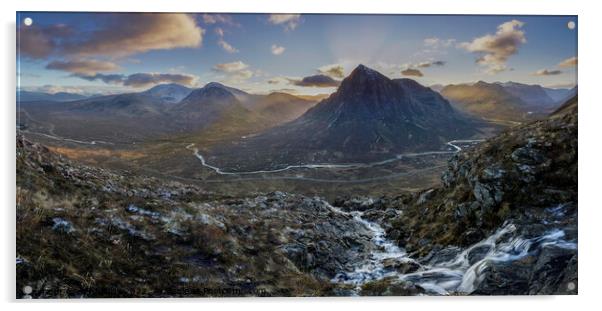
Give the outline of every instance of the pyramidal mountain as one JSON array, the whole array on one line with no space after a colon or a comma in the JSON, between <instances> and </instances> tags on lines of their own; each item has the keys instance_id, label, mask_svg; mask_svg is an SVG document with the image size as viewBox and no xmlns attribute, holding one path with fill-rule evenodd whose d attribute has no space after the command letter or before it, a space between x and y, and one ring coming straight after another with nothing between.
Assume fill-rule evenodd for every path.
<instances>
[{"instance_id":1,"label":"pyramidal mountain","mask_svg":"<svg viewBox=\"0 0 602 311\"><path fill-rule=\"evenodd\" d=\"M472 121L454 110L446 99L430 89L408 79L391 79L363 65L359 65L349 76L344 79L336 92L316 105L296 120L274 128L244 141L235 144L235 148L243 148L247 155L258 158L248 163L260 162L263 157L277 164L360 161L384 158L397 153L440 149L446 141L459 138L468 138L476 133ZM226 148L216 151L220 158L233 150Z\"/></svg>"}]
</instances>

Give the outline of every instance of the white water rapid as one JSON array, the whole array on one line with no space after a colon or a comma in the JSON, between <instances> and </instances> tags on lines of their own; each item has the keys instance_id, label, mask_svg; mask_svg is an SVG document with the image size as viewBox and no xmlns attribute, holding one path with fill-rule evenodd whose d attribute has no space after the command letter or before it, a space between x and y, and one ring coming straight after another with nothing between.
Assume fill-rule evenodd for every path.
<instances>
[{"instance_id":1,"label":"white water rapid","mask_svg":"<svg viewBox=\"0 0 602 311\"><path fill-rule=\"evenodd\" d=\"M366 282L380 280L386 277L396 278L400 281L409 281L423 288L427 294L446 295L455 293L462 294L471 294L484 279L486 270L492 263L509 262L520 259L532 253L545 246L553 246L569 249L578 249L575 242L565 240L565 231L558 229L554 229L534 238L525 238L520 236L515 225L511 223L507 223L487 238L463 250L458 249L452 257L444 256L438 261L436 253L428 263L420 263L416 260L409 257L405 250L386 238L385 230L376 223L362 219L362 212L345 212L335 207L331 207L333 211L351 216L357 221L363 224L373 235L372 241L376 250L371 253L368 260L358 263L353 271L345 271L338 273L331 282L354 285L357 292ZM392 260L396 263L401 265L411 263L419 268L414 272L402 274L390 265Z\"/></svg>"}]
</instances>

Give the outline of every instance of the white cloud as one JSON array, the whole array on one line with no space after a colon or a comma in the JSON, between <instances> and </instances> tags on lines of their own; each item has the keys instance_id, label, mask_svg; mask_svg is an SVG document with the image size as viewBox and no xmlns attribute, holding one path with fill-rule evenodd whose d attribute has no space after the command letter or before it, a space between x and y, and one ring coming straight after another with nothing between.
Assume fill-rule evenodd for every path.
<instances>
[{"instance_id":1,"label":"white cloud","mask_svg":"<svg viewBox=\"0 0 602 311\"><path fill-rule=\"evenodd\" d=\"M219 72L231 73L247 69L249 66L243 62L241 61L235 61L235 62L216 64L213 68L213 70Z\"/></svg>"},{"instance_id":2,"label":"white cloud","mask_svg":"<svg viewBox=\"0 0 602 311\"><path fill-rule=\"evenodd\" d=\"M275 25L283 25L285 28L285 30L294 30L298 26L301 21L301 15L299 14L270 14L268 18L268 22Z\"/></svg>"},{"instance_id":3,"label":"white cloud","mask_svg":"<svg viewBox=\"0 0 602 311\"><path fill-rule=\"evenodd\" d=\"M331 65L326 65L321 67L317 70L319 73L327 75L333 78L337 78L340 79L344 77L344 68L342 65L338 64L329 64Z\"/></svg>"},{"instance_id":4,"label":"white cloud","mask_svg":"<svg viewBox=\"0 0 602 311\"><path fill-rule=\"evenodd\" d=\"M231 82L238 82L249 79L254 76L254 71L250 70L248 65L241 61L236 61L234 62L217 64L213 67L213 71L221 73L225 76L226 81Z\"/></svg>"},{"instance_id":5,"label":"white cloud","mask_svg":"<svg viewBox=\"0 0 602 311\"><path fill-rule=\"evenodd\" d=\"M517 20L512 20L499 25L495 34L489 34L473 39L473 41L461 43L460 47L470 52L477 53L481 55L476 61L479 65L487 67L487 73L494 74L508 69L506 63L509 57L517 53L519 46L527 42L524 31L521 29L524 23Z\"/></svg>"},{"instance_id":6,"label":"white cloud","mask_svg":"<svg viewBox=\"0 0 602 311\"><path fill-rule=\"evenodd\" d=\"M231 45L222 39L221 38L218 42L218 45L225 51L229 53L236 53L240 51Z\"/></svg>"},{"instance_id":7,"label":"white cloud","mask_svg":"<svg viewBox=\"0 0 602 311\"><path fill-rule=\"evenodd\" d=\"M284 53L285 49L285 47L276 45L277 44L273 44L271 47L271 53L275 55L280 55Z\"/></svg>"}]
</instances>

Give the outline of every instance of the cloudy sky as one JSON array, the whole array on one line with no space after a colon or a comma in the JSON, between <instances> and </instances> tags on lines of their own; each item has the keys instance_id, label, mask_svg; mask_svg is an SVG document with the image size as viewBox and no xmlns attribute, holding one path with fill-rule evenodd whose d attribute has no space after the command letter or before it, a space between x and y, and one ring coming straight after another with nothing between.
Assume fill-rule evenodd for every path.
<instances>
[{"instance_id":1,"label":"cloudy sky","mask_svg":"<svg viewBox=\"0 0 602 311\"><path fill-rule=\"evenodd\" d=\"M196 87L215 81L256 93L282 91L300 94L320 94L333 92L340 80L361 62L392 78L410 77L426 85L477 82L511 81L555 87L570 87L576 84L577 46L577 18L573 16L440 16L367 15L174 14L140 14L30 13L17 13L18 74L19 86L24 89L50 92L65 91L84 93L105 93L143 90L157 84L173 82Z\"/></svg>"}]
</instances>

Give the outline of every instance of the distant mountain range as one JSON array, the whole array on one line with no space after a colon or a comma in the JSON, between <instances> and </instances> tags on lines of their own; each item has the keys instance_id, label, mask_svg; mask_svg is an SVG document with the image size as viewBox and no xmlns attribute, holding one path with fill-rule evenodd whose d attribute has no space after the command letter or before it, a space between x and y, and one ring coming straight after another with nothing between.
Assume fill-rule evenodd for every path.
<instances>
[{"instance_id":1,"label":"distant mountain range","mask_svg":"<svg viewBox=\"0 0 602 311\"><path fill-rule=\"evenodd\" d=\"M256 158L249 165L268 162L279 163L313 163L323 161L351 161L381 158L385 155L438 148L446 141L457 138L470 137L476 133L477 118L521 121L553 111L568 98L576 94L577 89L556 90L511 82L501 83L487 83L482 81L472 84L425 87L411 79L391 79L361 64L343 81L336 92L326 97L322 95L305 97L279 92L262 95L252 94L214 81L196 89L176 84L161 84L141 92L88 97L66 93L49 94L23 91L19 93L19 126L26 126L31 123L43 129L51 124L55 133L76 139L94 138L128 142L177 135L203 135L203 131L236 139L245 136L246 140L236 143L238 148L247 148L247 153ZM233 151L228 146L214 151L215 156Z\"/></svg>"},{"instance_id":2,"label":"distant mountain range","mask_svg":"<svg viewBox=\"0 0 602 311\"><path fill-rule=\"evenodd\" d=\"M528 105L533 106L540 106L544 107L553 105L557 102L551 97L550 97L546 89L539 85L530 85L513 82L506 82L504 83L496 83L503 87L507 91L513 95L519 98L523 101Z\"/></svg>"},{"instance_id":3,"label":"distant mountain range","mask_svg":"<svg viewBox=\"0 0 602 311\"><path fill-rule=\"evenodd\" d=\"M449 140L469 137L477 133L472 120L456 112L449 102L439 94L410 79L391 79L363 65L359 65L349 76L344 79L336 92L316 105L296 120L268 130L261 134L236 143L233 147L218 149L213 153L218 161L230 154L246 154L249 158L247 165L265 165L266 161L271 161L273 165L303 163L361 161L386 157L401 152L439 149Z\"/></svg>"},{"instance_id":4,"label":"distant mountain range","mask_svg":"<svg viewBox=\"0 0 602 311\"><path fill-rule=\"evenodd\" d=\"M17 102L36 101L44 101L63 102L79 100L86 98L87 96L82 95L73 93L61 92L53 93L37 92L21 90L17 90Z\"/></svg>"},{"instance_id":5,"label":"distant mountain range","mask_svg":"<svg viewBox=\"0 0 602 311\"><path fill-rule=\"evenodd\" d=\"M198 131L209 127L226 132L230 131L234 128L241 131L257 131L295 119L316 103L289 94L273 93L266 95L256 95L212 81L201 88L193 89L177 84L166 84L158 85L142 92L100 96L60 102L47 100L23 101L20 108L39 121L54 124L57 132L82 137L86 135L95 137L137 139ZM24 117L22 122L27 122L28 118Z\"/></svg>"},{"instance_id":6,"label":"distant mountain range","mask_svg":"<svg viewBox=\"0 0 602 311\"><path fill-rule=\"evenodd\" d=\"M496 119L518 121L524 121L533 117L541 116L549 113L564 102L564 100L575 94L570 89L551 89L536 85L530 85L513 82L500 83L502 82L489 83L482 81L472 84L447 85L439 91L445 97L457 108L470 114L488 119Z\"/></svg>"}]
</instances>

